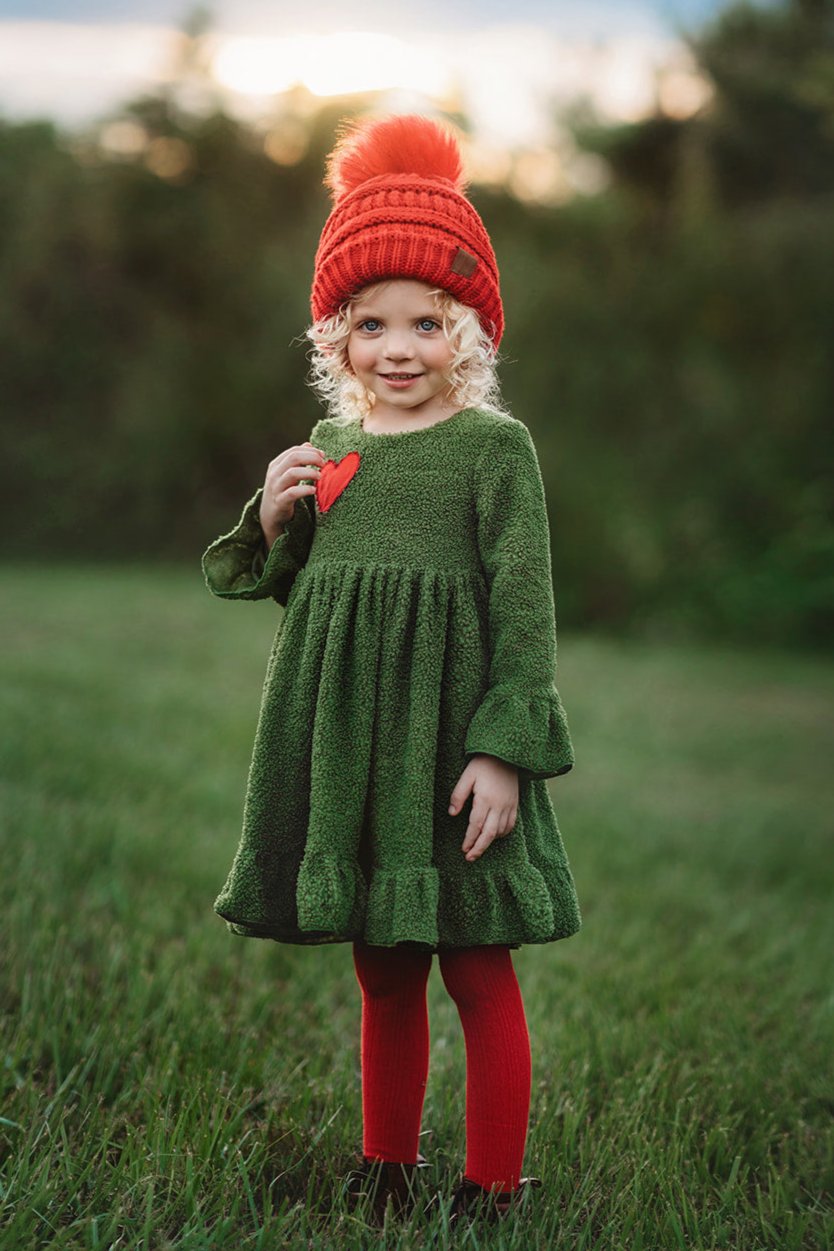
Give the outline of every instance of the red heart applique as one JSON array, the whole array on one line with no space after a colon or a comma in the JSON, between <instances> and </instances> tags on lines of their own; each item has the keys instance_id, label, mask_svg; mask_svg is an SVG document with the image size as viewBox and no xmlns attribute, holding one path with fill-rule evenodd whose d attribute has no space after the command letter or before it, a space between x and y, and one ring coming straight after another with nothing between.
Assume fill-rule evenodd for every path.
<instances>
[{"instance_id":1,"label":"red heart applique","mask_svg":"<svg viewBox=\"0 0 834 1251\"><path fill-rule=\"evenodd\" d=\"M327 512L357 472L360 462L360 454L356 451L350 451L338 462L329 459L323 467L316 486L316 496L320 512Z\"/></svg>"}]
</instances>

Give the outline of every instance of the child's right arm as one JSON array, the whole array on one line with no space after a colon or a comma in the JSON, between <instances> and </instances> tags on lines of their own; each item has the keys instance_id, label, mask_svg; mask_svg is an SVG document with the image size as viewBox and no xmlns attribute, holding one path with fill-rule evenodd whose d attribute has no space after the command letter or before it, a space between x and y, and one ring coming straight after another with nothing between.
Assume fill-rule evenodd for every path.
<instances>
[{"instance_id":1,"label":"child's right arm","mask_svg":"<svg viewBox=\"0 0 834 1251\"><path fill-rule=\"evenodd\" d=\"M263 485L246 504L236 527L213 542L202 556L202 567L208 589L220 598L243 599L273 598L285 606L296 575L307 560L315 529L315 506L313 498L320 469L326 460L323 454L309 441L289 448L270 462ZM314 440L318 429L317 425L311 434ZM312 484L301 480L313 478Z\"/></svg>"},{"instance_id":2,"label":"child's right arm","mask_svg":"<svg viewBox=\"0 0 834 1251\"><path fill-rule=\"evenodd\" d=\"M302 445L291 447L270 462L262 489L259 510L259 518L267 550L271 549L275 541L283 534L286 527L294 518L295 502L303 496L315 494L315 481L311 484L302 482L303 478L313 477L317 480L326 459L320 451L312 446L311 440Z\"/></svg>"}]
</instances>

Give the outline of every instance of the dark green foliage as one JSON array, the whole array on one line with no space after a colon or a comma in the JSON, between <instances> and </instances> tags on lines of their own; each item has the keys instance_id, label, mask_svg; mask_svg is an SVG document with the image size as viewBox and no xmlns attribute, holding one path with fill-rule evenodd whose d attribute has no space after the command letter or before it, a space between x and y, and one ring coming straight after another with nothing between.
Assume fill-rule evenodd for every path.
<instances>
[{"instance_id":1,"label":"dark green foliage","mask_svg":"<svg viewBox=\"0 0 834 1251\"><path fill-rule=\"evenodd\" d=\"M577 140L603 154L614 175L608 191L555 208L533 207L475 186L471 193L491 232L501 269L507 321L502 376L510 407L532 430L548 491L559 621L658 634L704 632L751 641L825 645L834 626L832 445L834 294L834 5L795 2L774 6L735 5L689 42L715 87L713 102L685 123L661 116L630 127L577 127ZM329 206L320 178L338 119L370 102L351 97L309 114L290 101L274 125L297 147L294 164L269 159L259 133L220 112L190 113L166 94L133 102L122 117L141 123L152 143L174 143L183 169L162 176L151 158L117 159L44 123L0 126L0 374L5 442L0 478L5 522L0 550L8 556L167 557L194 561L212 536L228 527L278 451L307 437L321 410L305 383L309 288L317 239Z\"/></svg>"}]
</instances>

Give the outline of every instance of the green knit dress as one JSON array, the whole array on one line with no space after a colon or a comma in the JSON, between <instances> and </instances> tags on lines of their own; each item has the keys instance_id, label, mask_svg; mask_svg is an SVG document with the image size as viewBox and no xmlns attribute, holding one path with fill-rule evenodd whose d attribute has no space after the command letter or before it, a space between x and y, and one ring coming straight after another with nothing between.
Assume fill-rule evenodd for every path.
<instances>
[{"instance_id":1,"label":"green knit dress","mask_svg":"<svg viewBox=\"0 0 834 1251\"><path fill-rule=\"evenodd\" d=\"M274 599L284 607L268 662L237 851L215 908L234 934L305 945L362 939L376 945L415 944L435 951L472 945L542 943L573 935L581 925L577 894L545 780L570 771L574 757L565 713L555 686L556 632L546 499L534 443L522 421L469 407L426 429L377 434L330 418L319 420L309 437L328 459L315 492L297 500L293 517L267 554L259 519L262 487L245 506L238 526L209 545L201 563L211 593L226 599ZM519 803L515 827L470 863L461 849L472 806L472 795L455 817L448 814L450 795L472 755L485 752L518 767Z\"/></svg>"}]
</instances>

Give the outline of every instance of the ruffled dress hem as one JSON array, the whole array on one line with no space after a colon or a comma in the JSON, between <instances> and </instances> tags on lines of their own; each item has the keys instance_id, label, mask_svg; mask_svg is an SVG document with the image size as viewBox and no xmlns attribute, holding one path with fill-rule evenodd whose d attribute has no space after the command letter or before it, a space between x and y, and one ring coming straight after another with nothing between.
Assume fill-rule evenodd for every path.
<instances>
[{"instance_id":1,"label":"ruffled dress hem","mask_svg":"<svg viewBox=\"0 0 834 1251\"><path fill-rule=\"evenodd\" d=\"M368 885L358 863L345 865L332 857L305 858L299 871L296 893L297 924L286 917L252 916L221 895L213 907L234 934L304 944L362 940L371 945L388 946L412 944L434 950L501 943L515 948L524 943L543 943L574 935L581 926L581 915L569 879L565 883L567 889L553 897L541 872L530 862L480 872L474 863L472 875L444 901L437 868L375 870Z\"/></svg>"}]
</instances>

